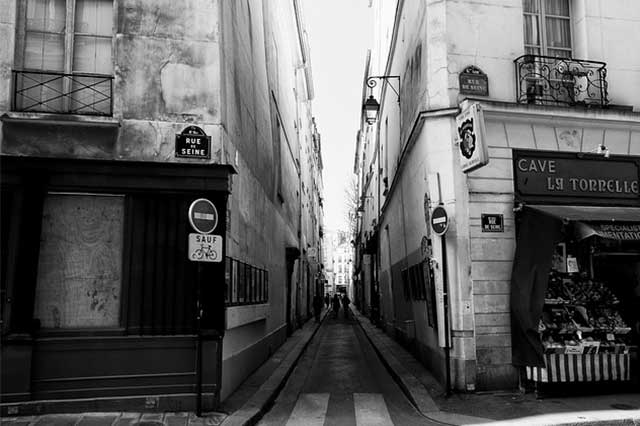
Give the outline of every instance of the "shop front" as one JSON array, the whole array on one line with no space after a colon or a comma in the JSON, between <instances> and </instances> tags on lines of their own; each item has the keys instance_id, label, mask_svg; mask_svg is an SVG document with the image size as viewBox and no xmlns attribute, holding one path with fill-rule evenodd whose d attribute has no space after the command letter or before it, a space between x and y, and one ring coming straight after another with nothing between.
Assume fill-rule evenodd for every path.
<instances>
[{"instance_id":1,"label":"shop front","mask_svg":"<svg viewBox=\"0 0 640 426\"><path fill-rule=\"evenodd\" d=\"M513 150L514 185L516 205L516 248L511 281L512 362L521 369L521 377L536 385L557 386L568 383L587 383L638 386L640 374L638 347L640 340L640 207L639 182L640 157L520 150Z\"/></svg>"},{"instance_id":2,"label":"shop front","mask_svg":"<svg viewBox=\"0 0 640 426\"><path fill-rule=\"evenodd\" d=\"M224 293L225 261L200 263L190 258L190 234L195 234L189 223L189 207L196 199L209 199L218 211L217 224L211 235L226 237L226 208L232 167L212 165L2 156L2 414L26 414L11 403L41 402L30 410L52 411L45 401L68 400L85 401L84 409L99 410L117 406L121 409L194 409L199 394L206 410L218 405L220 394L222 340L224 333ZM212 249L220 260L225 259L224 243Z\"/></svg>"}]
</instances>

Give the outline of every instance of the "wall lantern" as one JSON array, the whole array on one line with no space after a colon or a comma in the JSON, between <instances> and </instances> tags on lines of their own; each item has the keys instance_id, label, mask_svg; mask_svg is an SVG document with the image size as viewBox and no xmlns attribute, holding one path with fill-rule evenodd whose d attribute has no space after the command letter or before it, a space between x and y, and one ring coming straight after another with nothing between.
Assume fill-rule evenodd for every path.
<instances>
[{"instance_id":1,"label":"wall lantern","mask_svg":"<svg viewBox=\"0 0 640 426\"><path fill-rule=\"evenodd\" d=\"M376 80L381 80L388 84L397 96L398 103L400 103L400 97L399 93L400 87L400 76L374 76L368 77L366 83L369 88L373 89L377 84ZM371 93L363 105L363 110L365 114L365 119L368 125L373 125L377 120L377 118L380 107L380 105ZM392 79L397 79L398 88L397 89L388 81Z\"/></svg>"},{"instance_id":2,"label":"wall lantern","mask_svg":"<svg viewBox=\"0 0 640 426\"><path fill-rule=\"evenodd\" d=\"M365 117L367 124L372 125L377 121L377 117L379 110L380 106L372 94L371 94L364 104L363 107L365 113Z\"/></svg>"}]
</instances>

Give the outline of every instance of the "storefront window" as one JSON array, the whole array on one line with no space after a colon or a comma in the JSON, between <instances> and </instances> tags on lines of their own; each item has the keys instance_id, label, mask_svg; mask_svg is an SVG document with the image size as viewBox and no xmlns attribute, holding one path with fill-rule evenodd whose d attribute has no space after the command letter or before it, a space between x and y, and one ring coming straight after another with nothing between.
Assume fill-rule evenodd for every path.
<instances>
[{"instance_id":1,"label":"storefront window","mask_svg":"<svg viewBox=\"0 0 640 426\"><path fill-rule=\"evenodd\" d=\"M88 194L48 194L44 203L34 315L43 328L70 328L115 327L119 325L121 294L124 203L124 197Z\"/></svg>"}]
</instances>

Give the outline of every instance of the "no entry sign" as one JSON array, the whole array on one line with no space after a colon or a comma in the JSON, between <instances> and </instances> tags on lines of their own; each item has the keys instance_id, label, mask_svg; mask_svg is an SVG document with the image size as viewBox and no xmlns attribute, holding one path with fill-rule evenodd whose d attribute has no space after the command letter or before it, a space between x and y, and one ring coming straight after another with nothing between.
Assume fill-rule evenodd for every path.
<instances>
[{"instance_id":1,"label":"no entry sign","mask_svg":"<svg viewBox=\"0 0 640 426\"><path fill-rule=\"evenodd\" d=\"M188 213L189 222L195 231L202 234L209 234L216 228L218 221L218 214L215 205L208 199L201 198L194 201L190 206Z\"/></svg>"},{"instance_id":2,"label":"no entry sign","mask_svg":"<svg viewBox=\"0 0 640 426\"><path fill-rule=\"evenodd\" d=\"M444 207L438 205L433 211L431 217L431 225L433 230L437 235L441 236L445 234L448 228L449 223L447 213Z\"/></svg>"}]
</instances>

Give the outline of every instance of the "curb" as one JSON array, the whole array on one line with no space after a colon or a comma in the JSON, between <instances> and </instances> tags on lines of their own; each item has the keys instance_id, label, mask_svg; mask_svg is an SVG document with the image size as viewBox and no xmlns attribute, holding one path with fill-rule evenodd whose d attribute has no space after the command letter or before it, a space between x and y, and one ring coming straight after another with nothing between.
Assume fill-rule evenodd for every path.
<instances>
[{"instance_id":1,"label":"curb","mask_svg":"<svg viewBox=\"0 0 640 426\"><path fill-rule=\"evenodd\" d=\"M422 382L413 374L387 349L388 345L371 330L372 326L363 324L364 317L359 313L353 315L383 364L412 405L427 419L437 424L450 426L455 425L476 425L487 424L507 426L517 425L536 426L546 425L563 426L584 426L588 425L603 426L607 425L640 426L640 409L626 413L618 413L611 418L611 413L602 414L596 411L554 413L545 415L534 415L527 417L502 420L471 416L441 410L431 396Z\"/></svg>"},{"instance_id":2,"label":"curb","mask_svg":"<svg viewBox=\"0 0 640 426\"><path fill-rule=\"evenodd\" d=\"M420 414L429 420L438 424L449 426L464 424L479 424L493 422L493 419L475 417L459 414L441 411L439 407L433 399L423 384L410 372L391 354L385 354L379 348L387 346L368 332L366 327L362 324L361 319L362 315L359 312L358 315L353 315L365 335L371 344L382 363L398 385L407 398Z\"/></svg>"},{"instance_id":3,"label":"curb","mask_svg":"<svg viewBox=\"0 0 640 426\"><path fill-rule=\"evenodd\" d=\"M324 321L329 311L327 310L315 328L306 339L303 338L286 356L285 358L269 377L249 399L242 407L231 414L221 423L221 426L238 426L253 425L257 423L260 419L269 409L279 394L298 362Z\"/></svg>"}]
</instances>

